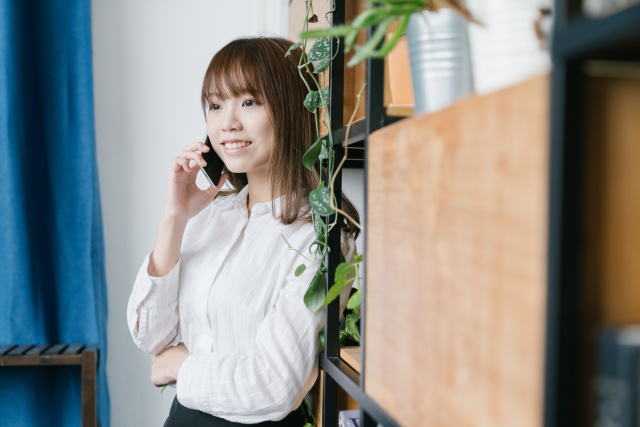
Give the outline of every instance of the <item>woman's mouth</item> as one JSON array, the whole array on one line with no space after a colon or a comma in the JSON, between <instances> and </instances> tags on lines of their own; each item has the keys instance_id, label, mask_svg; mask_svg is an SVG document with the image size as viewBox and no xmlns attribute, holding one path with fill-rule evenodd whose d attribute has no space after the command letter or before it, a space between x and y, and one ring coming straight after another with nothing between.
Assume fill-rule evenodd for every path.
<instances>
[{"instance_id":1,"label":"woman's mouth","mask_svg":"<svg viewBox=\"0 0 640 427\"><path fill-rule=\"evenodd\" d=\"M235 141L233 142L226 142L222 144L224 149L225 154L234 154L239 153L247 149L251 146L252 142L250 141Z\"/></svg>"}]
</instances>

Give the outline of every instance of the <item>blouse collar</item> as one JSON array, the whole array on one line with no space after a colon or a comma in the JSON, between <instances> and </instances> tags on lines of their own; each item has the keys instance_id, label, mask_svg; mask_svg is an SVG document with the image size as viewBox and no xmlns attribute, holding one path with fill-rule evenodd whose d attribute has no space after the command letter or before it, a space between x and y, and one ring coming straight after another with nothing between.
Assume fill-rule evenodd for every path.
<instances>
[{"instance_id":1,"label":"blouse collar","mask_svg":"<svg viewBox=\"0 0 640 427\"><path fill-rule=\"evenodd\" d=\"M228 209L235 208L238 212L244 216L247 216L247 198L249 191L249 185L247 185L241 189L239 193L230 195L226 197L217 198L216 197L212 203L219 209ZM272 201L265 202L257 203L252 207L251 217L258 216L271 211L272 209ZM275 217L279 216L281 209L280 205L281 199L285 196L281 196L273 200ZM303 202L303 207L308 203L308 198L307 196Z\"/></svg>"}]
</instances>

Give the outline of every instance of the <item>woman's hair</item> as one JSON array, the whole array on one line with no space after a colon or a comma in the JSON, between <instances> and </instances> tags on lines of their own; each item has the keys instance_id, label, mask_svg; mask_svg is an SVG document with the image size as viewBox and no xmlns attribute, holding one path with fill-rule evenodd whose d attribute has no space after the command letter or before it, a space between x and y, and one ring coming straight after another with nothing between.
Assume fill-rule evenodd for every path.
<instances>
[{"instance_id":1,"label":"woman's hair","mask_svg":"<svg viewBox=\"0 0 640 427\"><path fill-rule=\"evenodd\" d=\"M308 90L297 69L302 52L301 46L295 49L285 58L285 54L294 43L284 38L268 37L239 38L227 44L212 58L204 78L201 95L201 101L205 117L210 95L222 99L249 94L265 105L274 129L274 144L268 168L272 193L272 209L276 195L282 195L279 220L284 224L299 222L308 223L312 222L309 208L302 211L302 198L307 197L312 190L318 187L320 180L320 162L316 162L311 171L302 164L303 156L316 139L314 114L303 106ZM234 190L220 191L218 195L236 194L248 184L246 173L232 173L224 166ZM348 198L342 195L341 208L355 220L359 222L358 212ZM357 237L360 230L344 218L341 230ZM318 90L312 78L303 70L306 83L314 90ZM327 170L324 166L322 175L326 184Z\"/></svg>"}]
</instances>

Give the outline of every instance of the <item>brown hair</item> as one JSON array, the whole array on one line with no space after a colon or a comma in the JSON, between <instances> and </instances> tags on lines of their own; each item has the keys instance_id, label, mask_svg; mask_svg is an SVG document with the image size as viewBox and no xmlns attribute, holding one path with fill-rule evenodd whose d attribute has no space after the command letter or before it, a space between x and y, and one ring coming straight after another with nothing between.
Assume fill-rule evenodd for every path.
<instances>
[{"instance_id":1,"label":"brown hair","mask_svg":"<svg viewBox=\"0 0 640 427\"><path fill-rule=\"evenodd\" d=\"M302 103L309 91L300 77L297 67L302 53L302 47L293 50L289 56L284 56L293 42L284 38L270 37L253 37L233 40L216 53L209 65L204 78L201 95L202 109L206 114L210 94L222 99L247 93L265 105L274 128L274 146L269 163L269 177L272 190L272 210L276 194L282 194L279 219L284 224L291 224L297 221L305 223L313 222L309 210L302 211L302 197L295 197L296 193L308 198L309 193L320 184L320 162L316 162L311 171L302 165L302 157L315 140L315 117ZM248 184L246 173L232 173L224 166L224 172L228 174L233 190L218 192L221 196L238 193ZM347 197L342 195L341 208L355 220L359 222L358 212ZM347 220L343 219L342 230L357 237L360 230ZM312 90L318 89L310 76L304 72L305 80ZM327 167L323 167L323 177L327 186Z\"/></svg>"}]
</instances>

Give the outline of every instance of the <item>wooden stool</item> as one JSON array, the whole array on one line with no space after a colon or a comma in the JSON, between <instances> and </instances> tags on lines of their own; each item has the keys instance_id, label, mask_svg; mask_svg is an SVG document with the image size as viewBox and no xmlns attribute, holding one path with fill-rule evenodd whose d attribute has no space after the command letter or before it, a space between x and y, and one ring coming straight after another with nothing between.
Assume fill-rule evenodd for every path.
<instances>
[{"instance_id":1,"label":"wooden stool","mask_svg":"<svg viewBox=\"0 0 640 427\"><path fill-rule=\"evenodd\" d=\"M0 366L77 365L81 365L82 397L82 427L99 427L97 416L97 378L98 344L89 344L85 349L85 344L59 344L53 345L49 344L37 345L8 345L0 346Z\"/></svg>"}]
</instances>

